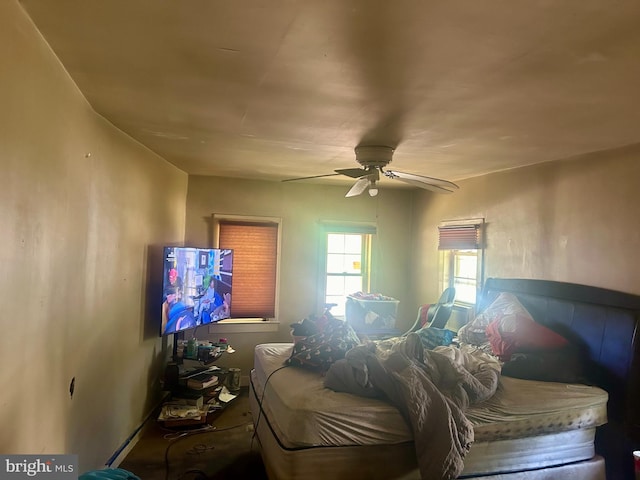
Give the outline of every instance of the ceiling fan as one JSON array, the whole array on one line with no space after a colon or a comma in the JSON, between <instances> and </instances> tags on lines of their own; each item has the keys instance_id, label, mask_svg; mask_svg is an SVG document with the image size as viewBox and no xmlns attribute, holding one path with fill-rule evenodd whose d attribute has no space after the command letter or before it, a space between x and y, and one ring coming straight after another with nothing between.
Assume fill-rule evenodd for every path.
<instances>
[{"instance_id":1,"label":"ceiling fan","mask_svg":"<svg viewBox=\"0 0 640 480\"><path fill-rule=\"evenodd\" d=\"M375 196L379 193L377 184L381 175L391 179L395 179L425 189L439 193L451 193L460 187L450 181L414 174L382 169L391 162L394 151L392 147L376 145L355 147L356 161L364 168L356 168L338 169L330 174L296 178L283 180L284 182L340 175L358 179L345 196L350 197L359 195L368 189L369 196Z\"/></svg>"}]
</instances>

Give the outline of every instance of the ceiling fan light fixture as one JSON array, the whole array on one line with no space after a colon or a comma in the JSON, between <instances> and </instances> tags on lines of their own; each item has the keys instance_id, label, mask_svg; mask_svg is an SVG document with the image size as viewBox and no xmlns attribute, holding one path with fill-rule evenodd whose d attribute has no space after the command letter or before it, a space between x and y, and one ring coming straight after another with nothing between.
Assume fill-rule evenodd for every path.
<instances>
[{"instance_id":1,"label":"ceiling fan light fixture","mask_svg":"<svg viewBox=\"0 0 640 480\"><path fill-rule=\"evenodd\" d=\"M355 148L356 161L363 168L349 168L335 169L334 173L289 179L282 180L283 182L341 175L357 179L344 197L351 197L361 195L366 189L371 197L377 196L379 192L377 183L381 175L389 179L399 180L412 186L432 191L436 193L449 194L458 189L458 185L447 180L411 173L388 170L386 168L392 159L394 148L383 145L360 145Z\"/></svg>"},{"instance_id":2,"label":"ceiling fan light fixture","mask_svg":"<svg viewBox=\"0 0 640 480\"><path fill-rule=\"evenodd\" d=\"M374 167L379 168L387 166L391 162L394 151L392 147L376 145L363 145L355 148L356 160L358 163L366 168L370 168Z\"/></svg>"},{"instance_id":3,"label":"ceiling fan light fixture","mask_svg":"<svg viewBox=\"0 0 640 480\"><path fill-rule=\"evenodd\" d=\"M375 180L371 179L369 183L368 192L371 197L374 197L378 195L378 191L379 191L377 186Z\"/></svg>"}]
</instances>

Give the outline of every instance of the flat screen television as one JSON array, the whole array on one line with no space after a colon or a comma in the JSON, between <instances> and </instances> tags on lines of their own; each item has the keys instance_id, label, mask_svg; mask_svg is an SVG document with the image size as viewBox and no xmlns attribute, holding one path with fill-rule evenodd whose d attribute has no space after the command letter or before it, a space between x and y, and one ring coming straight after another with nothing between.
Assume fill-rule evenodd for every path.
<instances>
[{"instance_id":1,"label":"flat screen television","mask_svg":"<svg viewBox=\"0 0 640 480\"><path fill-rule=\"evenodd\" d=\"M172 247L163 248L163 280L161 336L177 333L206 324L213 323L231 316L231 305L233 270L233 251L229 249L199 248L193 247Z\"/></svg>"}]
</instances>

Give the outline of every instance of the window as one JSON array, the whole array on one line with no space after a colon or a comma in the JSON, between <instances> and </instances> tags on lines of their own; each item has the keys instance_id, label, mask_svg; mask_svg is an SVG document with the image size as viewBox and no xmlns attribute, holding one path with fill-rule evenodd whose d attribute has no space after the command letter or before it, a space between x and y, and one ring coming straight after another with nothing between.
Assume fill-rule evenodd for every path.
<instances>
[{"instance_id":1,"label":"window","mask_svg":"<svg viewBox=\"0 0 640 480\"><path fill-rule=\"evenodd\" d=\"M464 304L475 304L478 291L481 287L483 267L482 243L481 239L483 220L470 220L459 222L446 222L439 226L440 272L440 284L441 290L452 286L456 291L456 302Z\"/></svg>"},{"instance_id":2,"label":"window","mask_svg":"<svg viewBox=\"0 0 640 480\"><path fill-rule=\"evenodd\" d=\"M472 250L447 250L442 253L443 258L442 261L444 266L443 273L443 281L442 290L448 287L453 287L456 291L456 301L462 303L475 304L478 285L477 279L478 251L474 249Z\"/></svg>"},{"instance_id":3,"label":"window","mask_svg":"<svg viewBox=\"0 0 640 480\"><path fill-rule=\"evenodd\" d=\"M323 303L332 303L337 305L330 311L337 316L344 316L346 299L348 295L361 291L370 292L371 274L371 254L374 228L339 227L335 226L325 228L326 251L324 275L324 296Z\"/></svg>"},{"instance_id":4,"label":"window","mask_svg":"<svg viewBox=\"0 0 640 480\"><path fill-rule=\"evenodd\" d=\"M261 219L233 216L214 216L214 224L217 230L218 248L234 249L232 314L232 318L275 318L276 311L279 241L279 229L280 223L278 219Z\"/></svg>"}]
</instances>

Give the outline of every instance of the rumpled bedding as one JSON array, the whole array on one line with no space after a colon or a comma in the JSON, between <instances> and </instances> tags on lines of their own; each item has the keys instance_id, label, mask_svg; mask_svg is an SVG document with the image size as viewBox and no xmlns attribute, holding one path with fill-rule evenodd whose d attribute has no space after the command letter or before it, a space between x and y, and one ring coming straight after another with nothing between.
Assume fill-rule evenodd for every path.
<instances>
[{"instance_id":1,"label":"rumpled bedding","mask_svg":"<svg viewBox=\"0 0 640 480\"><path fill-rule=\"evenodd\" d=\"M381 342L364 344L352 348L343 359L332 364L326 374L324 383L327 388L337 391L372 397L384 398L397 407L412 429L418 464L423 479L456 479L464 469L464 458L474 440L472 423L465 417L464 412L470 405L484 401L494 394L498 386L499 372L493 363L479 361L463 351L453 347L438 347L432 351L424 348L418 335L412 333L404 337L399 337Z\"/></svg>"}]
</instances>

